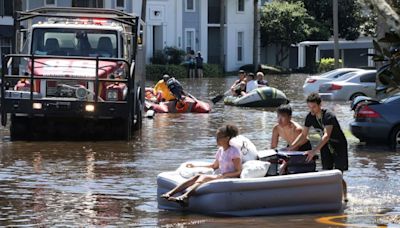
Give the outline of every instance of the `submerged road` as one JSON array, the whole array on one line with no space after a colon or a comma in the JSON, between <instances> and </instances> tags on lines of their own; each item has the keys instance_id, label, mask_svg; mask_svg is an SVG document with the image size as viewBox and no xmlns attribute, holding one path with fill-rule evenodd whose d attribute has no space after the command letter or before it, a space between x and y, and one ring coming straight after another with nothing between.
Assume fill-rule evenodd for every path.
<instances>
[{"instance_id":1,"label":"submerged road","mask_svg":"<svg viewBox=\"0 0 400 228\"><path fill-rule=\"evenodd\" d=\"M236 218L214 217L196 214L185 214L158 210L156 198L156 177L158 173L175 169L183 162L192 159L213 159L216 150L215 133L216 129L226 123L235 123L244 135L252 140L259 149L269 147L272 127L276 120L276 115L273 109L242 108L226 106L221 102L214 106L211 114L157 114L154 119L144 119L142 131L137 132L133 140L129 142L119 141L95 142L9 142L8 129L0 128L0 226L88 226L119 225L180 227L193 226L243 227L247 226L264 227L377 227L382 224L391 227L400 227L400 151L391 151L385 146L367 146L359 144L358 140L350 134L348 126L353 114L346 102L339 103L331 102L323 104L335 112L345 133L349 143L349 170L344 175L348 185L349 200L343 212L338 213ZM289 76L268 76L271 85L285 92L291 101L294 119L302 124L307 111L301 87L307 75L293 75ZM200 100L206 100L225 91L236 78L230 77L222 79L182 80L184 87Z\"/></svg>"}]
</instances>

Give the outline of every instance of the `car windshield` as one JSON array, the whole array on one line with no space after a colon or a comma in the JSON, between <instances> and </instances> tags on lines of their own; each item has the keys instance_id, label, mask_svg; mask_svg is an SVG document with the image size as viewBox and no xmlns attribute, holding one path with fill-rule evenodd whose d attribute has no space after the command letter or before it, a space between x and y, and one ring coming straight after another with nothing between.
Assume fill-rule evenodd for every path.
<instances>
[{"instance_id":1,"label":"car windshield","mask_svg":"<svg viewBox=\"0 0 400 228\"><path fill-rule=\"evenodd\" d=\"M36 55L46 55L69 56L75 56L94 57L98 56L103 57L118 57L117 49L118 45L117 32L112 30L75 29L59 28L36 28L33 33L32 53Z\"/></svg>"},{"instance_id":2,"label":"car windshield","mask_svg":"<svg viewBox=\"0 0 400 228\"><path fill-rule=\"evenodd\" d=\"M348 79L351 78L357 74L356 72L352 72L345 74L338 78L333 81L343 81Z\"/></svg>"}]
</instances>

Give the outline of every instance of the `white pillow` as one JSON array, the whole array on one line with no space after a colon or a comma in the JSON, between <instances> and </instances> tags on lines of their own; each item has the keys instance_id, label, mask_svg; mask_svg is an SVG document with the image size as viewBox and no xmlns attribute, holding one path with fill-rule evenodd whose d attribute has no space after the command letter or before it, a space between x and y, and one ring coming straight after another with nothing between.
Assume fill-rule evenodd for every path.
<instances>
[{"instance_id":1,"label":"white pillow","mask_svg":"<svg viewBox=\"0 0 400 228\"><path fill-rule=\"evenodd\" d=\"M202 167L187 168L186 165L186 164L190 163L196 165L207 165L211 164L209 162L193 161L192 162L188 162L182 163L178 169L176 171L184 178L188 179L198 174L206 174L210 175L213 174L214 170L212 168Z\"/></svg>"},{"instance_id":2,"label":"white pillow","mask_svg":"<svg viewBox=\"0 0 400 228\"><path fill-rule=\"evenodd\" d=\"M258 160L253 160L245 162L242 166L242 171L240 177L241 178L254 178L263 177L267 174L270 164L269 162L266 162Z\"/></svg>"},{"instance_id":3,"label":"white pillow","mask_svg":"<svg viewBox=\"0 0 400 228\"><path fill-rule=\"evenodd\" d=\"M233 146L237 147L241 152L242 158L242 163L244 163L251 160L257 160L257 150L255 146L249 139L242 135L238 135L230 140L230 145Z\"/></svg>"}]
</instances>

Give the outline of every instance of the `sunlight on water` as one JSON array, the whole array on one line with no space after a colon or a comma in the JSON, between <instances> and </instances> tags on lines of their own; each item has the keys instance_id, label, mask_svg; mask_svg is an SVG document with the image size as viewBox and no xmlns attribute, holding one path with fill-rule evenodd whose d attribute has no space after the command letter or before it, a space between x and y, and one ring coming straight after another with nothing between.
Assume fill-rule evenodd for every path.
<instances>
[{"instance_id":1,"label":"sunlight on water","mask_svg":"<svg viewBox=\"0 0 400 228\"><path fill-rule=\"evenodd\" d=\"M241 133L252 140L259 149L269 148L272 127L276 120L276 114L273 109L230 107L220 102L213 106L213 111L209 114L157 114L154 119L144 119L142 131L135 133L135 139L130 142L119 141L113 142L10 142L8 129L0 129L2 140L0 144L0 226L123 226L127 225L177 227L197 226L240 227L247 226L294 227L327 227L315 221L320 217L343 215L347 216L337 221L344 223L357 223L366 225L387 224L393 227L399 224L400 202L400 153L387 150L387 146L372 146L358 145L358 140L350 134L348 125L352 120L352 113L347 102L326 102L325 106L334 110L349 141L349 170L344 175L348 185L349 201L343 212L335 214L292 215L272 217L225 218L157 210L157 188L156 177L158 173L176 169L180 163L194 159L213 159L216 151L215 133L218 127L227 123L233 123L239 126ZM306 75L276 76L267 75L271 85L283 90L291 101L294 120L303 123L308 112L301 87ZM222 79L182 80L184 87L200 100L207 100L226 91L235 78L230 77ZM356 216L382 214L388 216L372 217L364 220ZM318 140L319 136L312 136L312 140Z\"/></svg>"}]
</instances>

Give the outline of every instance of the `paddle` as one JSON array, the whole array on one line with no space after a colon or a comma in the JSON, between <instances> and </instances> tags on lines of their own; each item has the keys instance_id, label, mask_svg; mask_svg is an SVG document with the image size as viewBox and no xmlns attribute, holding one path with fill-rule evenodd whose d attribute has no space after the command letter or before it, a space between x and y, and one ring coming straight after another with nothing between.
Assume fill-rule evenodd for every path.
<instances>
[{"instance_id":1,"label":"paddle","mask_svg":"<svg viewBox=\"0 0 400 228\"><path fill-rule=\"evenodd\" d=\"M223 98L228 95L231 91L231 89L227 90L224 94L220 94L210 100L214 103L212 104L215 104L221 100ZM240 86L240 83L236 85L235 90Z\"/></svg>"}]
</instances>

